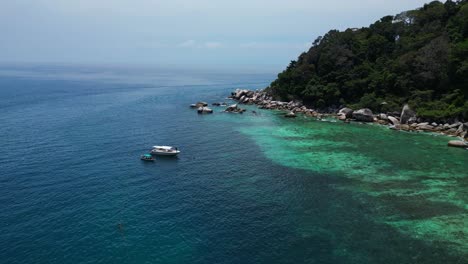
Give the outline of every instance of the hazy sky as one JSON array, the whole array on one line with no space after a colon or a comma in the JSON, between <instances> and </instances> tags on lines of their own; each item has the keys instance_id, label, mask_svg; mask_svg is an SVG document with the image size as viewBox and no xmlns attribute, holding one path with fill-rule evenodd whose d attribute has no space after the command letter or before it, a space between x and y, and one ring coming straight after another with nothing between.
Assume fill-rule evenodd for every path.
<instances>
[{"instance_id":1,"label":"hazy sky","mask_svg":"<svg viewBox=\"0 0 468 264\"><path fill-rule=\"evenodd\" d=\"M198 65L206 67L244 66L277 69L281 68L308 48L316 37L325 33L331 29L366 26L385 15L394 15L401 11L419 7L428 2L424 0L292 0L285 1L267 0L237 0L233 1L221 0L0 0L0 62L43 62L117 64L146 64L180 66L191 66Z\"/></svg>"}]
</instances>

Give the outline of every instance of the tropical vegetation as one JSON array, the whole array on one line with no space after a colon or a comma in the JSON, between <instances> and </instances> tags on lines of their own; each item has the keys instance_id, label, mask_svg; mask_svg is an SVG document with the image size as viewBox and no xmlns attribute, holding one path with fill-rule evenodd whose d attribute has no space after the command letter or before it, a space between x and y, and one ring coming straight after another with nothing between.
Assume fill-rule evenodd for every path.
<instances>
[{"instance_id":1,"label":"tropical vegetation","mask_svg":"<svg viewBox=\"0 0 468 264\"><path fill-rule=\"evenodd\" d=\"M332 30L322 37L318 37L308 51L303 53L286 68L270 86L267 90L280 100L302 100L305 104L318 109L345 106L356 108L366 107L375 111L388 112L400 110L403 104L408 103L416 112L419 117L429 120L468 120L468 0L450 1L443 3L436 1L429 3L418 9L403 12L395 16L385 16L368 27L360 28L351 28L344 31Z\"/></svg>"}]
</instances>

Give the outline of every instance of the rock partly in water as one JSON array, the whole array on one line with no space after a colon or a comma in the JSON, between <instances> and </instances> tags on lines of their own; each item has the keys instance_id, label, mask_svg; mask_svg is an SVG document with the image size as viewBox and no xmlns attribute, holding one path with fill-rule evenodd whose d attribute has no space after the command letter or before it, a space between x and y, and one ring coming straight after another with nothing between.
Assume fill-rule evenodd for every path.
<instances>
[{"instance_id":1,"label":"rock partly in water","mask_svg":"<svg viewBox=\"0 0 468 264\"><path fill-rule=\"evenodd\" d=\"M467 148L468 146L468 144L466 142L459 140L453 140L448 142L448 146L454 147Z\"/></svg>"},{"instance_id":2,"label":"rock partly in water","mask_svg":"<svg viewBox=\"0 0 468 264\"><path fill-rule=\"evenodd\" d=\"M388 116L386 114L382 113L378 115L378 119L380 120L387 121L388 120Z\"/></svg>"},{"instance_id":3,"label":"rock partly in water","mask_svg":"<svg viewBox=\"0 0 468 264\"><path fill-rule=\"evenodd\" d=\"M285 117L288 118L293 118L297 117L295 113L292 111L288 112L290 113L285 114Z\"/></svg>"},{"instance_id":4,"label":"rock partly in water","mask_svg":"<svg viewBox=\"0 0 468 264\"><path fill-rule=\"evenodd\" d=\"M191 104L190 107L193 108L197 108L204 107L208 106L208 103L204 102L198 102L195 104Z\"/></svg>"},{"instance_id":5,"label":"rock partly in water","mask_svg":"<svg viewBox=\"0 0 468 264\"><path fill-rule=\"evenodd\" d=\"M418 130L428 131L432 131L434 128L433 126L426 123L422 124L419 124L417 127Z\"/></svg>"},{"instance_id":6,"label":"rock partly in water","mask_svg":"<svg viewBox=\"0 0 468 264\"><path fill-rule=\"evenodd\" d=\"M338 115L344 115L346 119L347 118L352 118L353 112L353 110L349 108L343 108L339 110Z\"/></svg>"},{"instance_id":7,"label":"rock partly in water","mask_svg":"<svg viewBox=\"0 0 468 264\"><path fill-rule=\"evenodd\" d=\"M396 118L392 116L388 116L388 120L395 126L399 126L400 124L399 120Z\"/></svg>"},{"instance_id":8,"label":"rock partly in water","mask_svg":"<svg viewBox=\"0 0 468 264\"><path fill-rule=\"evenodd\" d=\"M213 110L207 107L199 107L197 110L197 111L199 114L208 113L213 113Z\"/></svg>"},{"instance_id":9,"label":"rock partly in water","mask_svg":"<svg viewBox=\"0 0 468 264\"><path fill-rule=\"evenodd\" d=\"M236 113L242 113L246 111L246 109L239 108L237 104L235 104L228 106L225 110L225 112Z\"/></svg>"},{"instance_id":10,"label":"rock partly in water","mask_svg":"<svg viewBox=\"0 0 468 264\"><path fill-rule=\"evenodd\" d=\"M352 117L358 121L367 122L373 122L374 120L373 114L371 110L366 108L365 108L353 112Z\"/></svg>"},{"instance_id":11,"label":"rock partly in water","mask_svg":"<svg viewBox=\"0 0 468 264\"><path fill-rule=\"evenodd\" d=\"M401 124L398 126L400 130L409 131L410 130L410 126L406 124Z\"/></svg>"}]
</instances>

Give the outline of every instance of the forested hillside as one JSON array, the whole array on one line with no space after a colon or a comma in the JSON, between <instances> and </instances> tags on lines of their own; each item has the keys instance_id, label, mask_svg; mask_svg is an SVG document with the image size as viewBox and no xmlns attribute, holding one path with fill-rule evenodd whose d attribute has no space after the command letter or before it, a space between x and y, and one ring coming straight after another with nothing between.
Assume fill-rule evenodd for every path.
<instances>
[{"instance_id":1,"label":"forested hillside","mask_svg":"<svg viewBox=\"0 0 468 264\"><path fill-rule=\"evenodd\" d=\"M322 37L317 38L308 52L302 54L283 71L267 90L281 100L302 99L306 105L318 108L346 106L357 108L365 107L381 112L401 110L402 104L407 103L416 111L418 116L430 120L468 119L468 0L461 1L432 2L419 9L403 12L395 16L386 16L368 27L357 29L348 29L343 32L332 30Z\"/></svg>"}]
</instances>

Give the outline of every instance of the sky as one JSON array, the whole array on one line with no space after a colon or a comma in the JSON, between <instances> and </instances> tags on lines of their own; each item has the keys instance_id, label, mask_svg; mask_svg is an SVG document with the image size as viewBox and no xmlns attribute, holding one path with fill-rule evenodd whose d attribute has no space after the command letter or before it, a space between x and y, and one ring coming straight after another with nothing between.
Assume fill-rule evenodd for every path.
<instances>
[{"instance_id":1,"label":"sky","mask_svg":"<svg viewBox=\"0 0 468 264\"><path fill-rule=\"evenodd\" d=\"M343 29L367 26L386 15L395 15L402 11L421 7L428 0L290 0L286 1L268 0L68 0L2 0L0 4L0 63L21 63L120 64L196 67L261 67L274 70L281 69L302 52L308 50L313 40L332 29Z\"/></svg>"}]
</instances>

